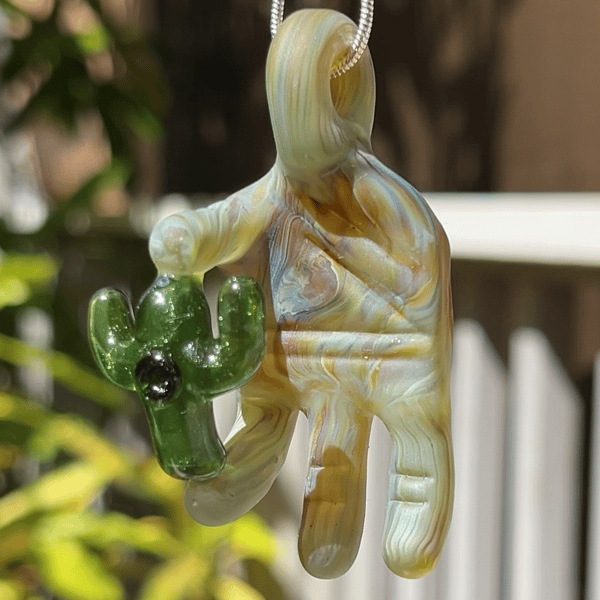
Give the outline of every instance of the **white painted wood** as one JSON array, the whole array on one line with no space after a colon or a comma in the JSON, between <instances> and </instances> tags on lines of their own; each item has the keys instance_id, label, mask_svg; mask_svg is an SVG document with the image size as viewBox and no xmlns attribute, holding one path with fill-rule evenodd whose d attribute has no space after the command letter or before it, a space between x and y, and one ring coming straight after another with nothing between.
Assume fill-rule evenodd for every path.
<instances>
[{"instance_id":1,"label":"white painted wood","mask_svg":"<svg viewBox=\"0 0 600 600\"><path fill-rule=\"evenodd\" d=\"M454 342L454 355L452 385L452 424L455 461L455 499L453 517L443 554L438 567L441 572L443 593L439 600L499 600L501 593L501 572L504 484L504 452L506 409L506 374L505 369L481 326L473 320L463 320L456 323Z\"/></svg>"},{"instance_id":2,"label":"white painted wood","mask_svg":"<svg viewBox=\"0 0 600 600\"><path fill-rule=\"evenodd\" d=\"M592 419L590 447L590 479L588 505L589 509L588 517L587 564L586 599L593 600L600 598L600 354L597 354L594 366L594 386L592 400Z\"/></svg>"},{"instance_id":3,"label":"white painted wood","mask_svg":"<svg viewBox=\"0 0 600 600\"><path fill-rule=\"evenodd\" d=\"M389 572L388 576L388 594L386 598L390 600L437 600L440 598L439 593L439 575L437 569L424 577L419 579L406 579L398 577Z\"/></svg>"},{"instance_id":4,"label":"white painted wood","mask_svg":"<svg viewBox=\"0 0 600 600\"><path fill-rule=\"evenodd\" d=\"M582 405L579 397L541 332L531 329L519 329L512 335L510 347L510 421L509 454L511 462L509 485L509 524L508 597L512 600L573 600L577 594L578 507L580 495L580 462L582 435Z\"/></svg>"},{"instance_id":5,"label":"white painted wood","mask_svg":"<svg viewBox=\"0 0 600 600\"><path fill-rule=\"evenodd\" d=\"M374 419L370 440L367 474L366 507L365 523L361 545L356 561L347 574L340 578L342 585L341 594L333 600L340 600L348 598L366 598L377 600L387 598L387 584L386 580L388 570L382 558L381 548L384 525L387 496L387 478L391 445L389 435L385 427L378 419Z\"/></svg>"},{"instance_id":6,"label":"white painted wood","mask_svg":"<svg viewBox=\"0 0 600 600\"><path fill-rule=\"evenodd\" d=\"M442 194L428 193L425 197L444 227L449 238L453 257L463 259L600 267L600 193L500 193L496 194L472 193Z\"/></svg>"}]
</instances>

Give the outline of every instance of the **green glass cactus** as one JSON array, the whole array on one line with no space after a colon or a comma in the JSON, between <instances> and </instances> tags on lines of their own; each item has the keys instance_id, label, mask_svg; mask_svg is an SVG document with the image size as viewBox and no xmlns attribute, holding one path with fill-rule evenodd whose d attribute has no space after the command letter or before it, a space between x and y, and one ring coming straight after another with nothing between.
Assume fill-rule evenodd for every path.
<instances>
[{"instance_id":1,"label":"green glass cactus","mask_svg":"<svg viewBox=\"0 0 600 600\"><path fill-rule=\"evenodd\" d=\"M218 474L225 464L227 454L216 432L211 401L216 395L240 386L250 378L258 368L264 355L264 305L262 293L256 282L248 277L230 277L221 288L218 303L219 337L215 339L212 334L208 303L197 281L192 276L172 276L160 275L142 297L134 318L129 302L121 292L109 288L98 291L91 300L89 312L89 338L94 357L106 377L121 387L137 392L145 408L158 460L164 471L174 477L182 479L207 479Z\"/></svg>"}]
</instances>

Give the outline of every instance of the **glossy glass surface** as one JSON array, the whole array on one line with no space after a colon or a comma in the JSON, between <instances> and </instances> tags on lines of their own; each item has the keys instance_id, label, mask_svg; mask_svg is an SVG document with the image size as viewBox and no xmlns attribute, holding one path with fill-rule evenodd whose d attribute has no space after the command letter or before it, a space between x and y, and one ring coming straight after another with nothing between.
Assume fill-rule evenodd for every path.
<instances>
[{"instance_id":1,"label":"glossy glass surface","mask_svg":"<svg viewBox=\"0 0 600 600\"><path fill-rule=\"evenodd\" d=\"M226 454L215 428L211 399L216 395L241 385L251 377L261 363L264 352L264 311L262 294L257 284L249 277L230 277L223 286L218 301L219 323L219 338L212 337L209 309L204 294L194 277L184 275L170 276L163 275L158 277L142 298L134 318L128 301L120 292L110 289L101 290L91 300L89 316L89 336L94 357L104 374L116 384L137 392L145 408L158 460L167 474L184 479L213 477L220 472L226 462Z\"/></svg>"},{"instance_id":2,"label":"glossy glass surface","mask_svg":"<svg viewBox=\"0 0 600 600\"><path fill-rule=\"evenodd\" d=\"M453 474L449 389L452 337L449 245L443 229L419 192L373 156L370 139L375 103L374 72L368 48L354 67L332 80L329 73L343 60L356 34L356 26L346 17L331 10L301 10L289 16L279 27L270 48L266 68L267 95L277 153L275 164L263 178L224 200L196 211L189 210L167 217L156 226L150 238L150 254L159 272L174 281L179 277L201 276L214 266L253 277L265 293L266 352L259 368L241 389L239 418L225 443L227 462L216 477L190 480L185 491L185 506L195 520L212 526L231 521L253 507L269 490L285 459L299 410L306 414L312 431L298 551L304 567L317 578L339 577L351 566L358 551L364 521L368 441L373 416L383 421L393 441L382 552L389 569L404 577L420 577L432 569L439 557L452 514ZM231 369L249 374L255 369L254 353L228 341L227 330L238 340L252 339L252 311L236 310L236 303L220 312L222 331L219 341L197 343L179 331L179 319L194 321L180 330L197 330L194 339L207 340L208 321L189 319L197 311L206 316L203 299L184 287L164 300L160 285L143 299L134 335L123 299L109 292L100 298L96 326L102 334L96 349L107 375L149 396L178 398L173 389L195 380L201 389L222 389ZM174 435L180 426L183 445L165 442L182 465L193 452L191 414L181 412L156 424L155 439ZM146 363L139 367L140 385L133 376L140 360L154 349L170 355L154 354L157 372L148 376ZM217 456L216 439L205 430L202 435ZM144 349L132 360L132 339ZM199 470L211 475L216 470L202 465ZM190 380L186 364L195 372ZM141 310L146 301L153 310ZM210 422L200 413L203 426Z\"/></svg>"}]
</instances>

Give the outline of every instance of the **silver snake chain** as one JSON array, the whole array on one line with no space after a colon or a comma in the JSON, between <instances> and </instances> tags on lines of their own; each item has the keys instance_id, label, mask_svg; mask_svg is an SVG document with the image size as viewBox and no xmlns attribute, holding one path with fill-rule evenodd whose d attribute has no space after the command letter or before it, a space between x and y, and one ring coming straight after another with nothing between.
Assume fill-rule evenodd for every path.
<instances>
[{"instance_id":1,"label":"silver snake chain","mask_svg":"<svg viewBox=\"0 0 600 600\"><path fill-rule=\"evenodd\" d=\"M331 74L331 78L337 77L345 73L355 65L361 57L367 46L371 30L373 20L374 4L374 0L361 0L360 14L357 32L352 42L350 51L343 61ZM270 27L271 36L274 37L277 31L279 24L283 21L283 17L285 0L272 0Z\"/></svg>"}]
</instances>

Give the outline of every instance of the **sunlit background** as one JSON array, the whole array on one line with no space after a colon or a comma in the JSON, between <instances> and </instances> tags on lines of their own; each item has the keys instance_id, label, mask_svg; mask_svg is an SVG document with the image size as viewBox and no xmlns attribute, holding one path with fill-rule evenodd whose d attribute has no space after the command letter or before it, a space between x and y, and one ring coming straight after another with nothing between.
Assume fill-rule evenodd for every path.
<instances>
[{"instance_id":1,"label":"sunlit background","mask_svg":"<svg viewBox=\"0 0 600 600\"><path fill-rule=\"evenodd\" d=\"M257 179L269 169L275 158L264 89L264 65L269 43L269 0L0 0L0 600L167 600L176 599L259 600L591 600L600 599L599 441L595 431L596 354L600 349L600 9L595 0L377 0L370 46L377 77L377 106L372 148L379 158L425 193L447 228L453 248L453 281L457 330L453 386L457 475L455 520L442 561L433 574L418 582L403 582L385 571L379 549L388 451L381 428L372 441L366 529L357 565L340 581L319 582L302 573L293 541L301 510L306 433L302 424L292 447L288 468L255 513L225 528L205 528L192 522L183 510L181 485L161 473L153 458L144 416L137 400L103 380L93 363L85 333L88 299L99 288L113 285L137 299L155 277L147 250L147 235L160 217L185 207L205 205ZM289 0L286 11L308 7L335 8L355 18L359 0ZM219 410L220 427L226 430L233 408L230 399Z\"/></svg>"}]
</instances>

